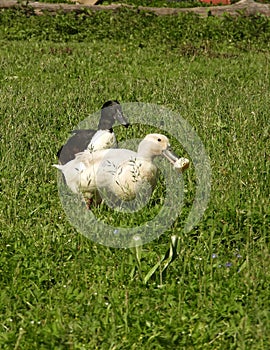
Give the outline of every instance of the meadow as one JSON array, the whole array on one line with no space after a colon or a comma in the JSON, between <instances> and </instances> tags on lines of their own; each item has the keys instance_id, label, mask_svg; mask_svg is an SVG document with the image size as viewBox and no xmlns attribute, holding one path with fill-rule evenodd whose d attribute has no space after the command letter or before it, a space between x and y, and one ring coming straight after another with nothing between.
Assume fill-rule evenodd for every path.
<instances>
[{"instance_id":1,"label":"meadow","mask_svg":"<svg viewBox=\"0 0 270 350\"><path fill-rule=\"evenodd\" d=\"M1 11L0 24L1 192L1 232L0 349L81 349L137 349L237 349L260 350L270 348L270 305L269 290L270 268L269 235L269 186L270 144L269 106L270 96L269 56L270 19L260 16L231 18L227 16L220 18L209 17L204 19L190 15L161 18L148 13L127 10L93 14L87 11L81 15L33 16L27 10L17 11ZM139 271L133 250L112 248L97 244L79 233L70 223L61 205L58 193L57 172L51 165L57 162L56 152L79 122L98 110L108 99L118 99L121 103L130 102L154 103L173 110L190 123L199 135L211 160L212 178L210 201L201 221L188 233L183 232L183 225L192 203L192 193L196 185L192 165L183 177L190 189L184 200L184 208L175 222L160 238L142 246ZM143 277L167 250L171 235L179 236L178 256L168 268L165 277L158 271L144 284ZM120 140L126 138L126 131L117 126L116 132ZM146 210L138 220L144 221L148 215ZM181 146L176 144L175 152L182 153ZM102 207L100 215L107 216L106 208ZM110 211L109 216L117 218L117 214Z\"/></svg>"}]
</instances>

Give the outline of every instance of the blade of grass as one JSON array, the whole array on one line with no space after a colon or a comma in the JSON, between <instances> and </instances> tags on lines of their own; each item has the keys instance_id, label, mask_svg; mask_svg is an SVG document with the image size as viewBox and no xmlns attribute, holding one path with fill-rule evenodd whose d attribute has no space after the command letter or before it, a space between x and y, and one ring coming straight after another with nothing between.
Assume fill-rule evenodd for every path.
<instances>
[{"instance_id":1,"label":"blade of grass","mask_svg":"<svg viewBox=\"0 0 270 350\"><path fill-rule=\"evenodd\" d=\"M161 268L161 272L163 276L169 265L176 259L177 255L177 249L179 237L176 235L172 235L174 236L171 236L170 244L169 248L157 264L154 265L149 271L143 280L145 284L149 281L149 280L156 272L159 268Z\"/></svg>"}]
</instances>

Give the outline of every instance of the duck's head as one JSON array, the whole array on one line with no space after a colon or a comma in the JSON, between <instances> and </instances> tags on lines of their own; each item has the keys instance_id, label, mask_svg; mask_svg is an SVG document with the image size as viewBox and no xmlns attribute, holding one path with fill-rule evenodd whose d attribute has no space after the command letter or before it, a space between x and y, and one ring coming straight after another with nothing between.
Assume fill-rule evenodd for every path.
<instances>
[{"instance_id":1,"label":"duck's head","mask_svg":"<svg viewBox=\"0 0 270 350\"><path fill-rule=\"evenodd\" d=\"M138 154L140 154L140 156L152 158L162 155L166 158L173 164L178 160L178 157L175 155L173 153L170 149L170 144L168 139L165 135L159 134L148 134L141 142L138 149Z\"/></svg>"},{"instance_id":2,"label":"duck's head","mask_svg":"<svg viewBox=\"0 0 270 350\"><path fill-rule=\"evenodd\" d=\"M115 122L116 121L128 128L129 124L123 113L122 108L120 104L117 100L111 100L104 103L101 110L101 116L98 127L100 129L107 130L111 129Z\"/></svg>"}]
</instances>

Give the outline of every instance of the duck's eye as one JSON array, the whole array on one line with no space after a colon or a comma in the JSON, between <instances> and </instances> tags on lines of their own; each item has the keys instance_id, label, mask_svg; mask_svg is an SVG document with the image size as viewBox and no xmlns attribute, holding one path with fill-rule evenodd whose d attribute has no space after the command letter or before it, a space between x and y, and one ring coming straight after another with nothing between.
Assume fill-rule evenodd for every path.
<instances>
[{"instance_id":1,"label":"duck's eye","mask_svg":"<svg viewBox=\"0 0 270 350\"><path fill-rule=\"evenodd\" d=\"M161 142L161 138L158 138L158 142Z\"/></svg>"}]
</instances>

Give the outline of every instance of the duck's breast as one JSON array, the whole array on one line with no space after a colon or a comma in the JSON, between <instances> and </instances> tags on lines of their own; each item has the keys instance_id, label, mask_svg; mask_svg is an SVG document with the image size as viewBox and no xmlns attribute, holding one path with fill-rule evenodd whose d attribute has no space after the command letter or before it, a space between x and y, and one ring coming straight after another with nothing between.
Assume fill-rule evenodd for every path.
<instances>
[{"instance_id":1,"label":"duck's breast","mask_svg":"<svg viewBox=\"0 0 270 350\"><path fill-rule=\"evenodd\" d=\"M106 149L113 148L117 146L117 143L116 138L114 132L112 132L109 130L98 130L93 136L91 140L91 141L87 147L90 151L94 151Z\"/></svg>"}]
</instances>

